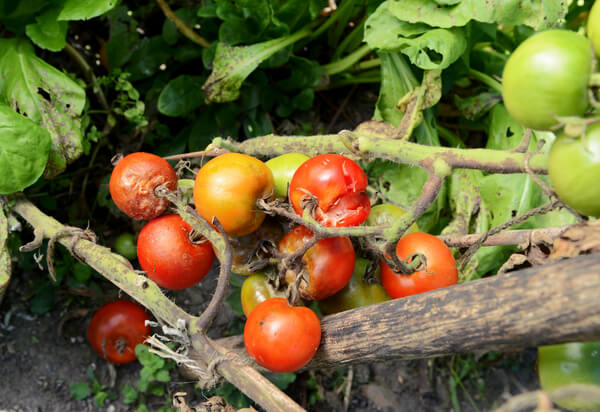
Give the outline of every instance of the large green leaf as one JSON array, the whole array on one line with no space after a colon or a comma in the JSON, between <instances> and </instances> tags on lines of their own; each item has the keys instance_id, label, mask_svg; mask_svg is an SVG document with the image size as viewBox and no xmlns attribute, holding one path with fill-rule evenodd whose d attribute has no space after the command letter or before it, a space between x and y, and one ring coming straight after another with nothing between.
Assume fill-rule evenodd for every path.
<instances>
[{"instance_id":1,"label":"large green leaf","mask_svg":"<svg viewBox=\"0 0 600 412\"><path fill-rule=\"evenodd\" d=\"M47 131L28 118L15 112L6 104L0 102L0 194L6 194L21 191L36 181L44 171L48 158L51 140Z\"/></svg>"},{"instance_id":2,"label":"large green leaf","mask_svg":"<svg viewBox=\"0 0 600 412\"><path fill-rule=\"evenodd\" d=\"M539 30L560 25L568 9L568 2L555 0L502 0L486 1L478 0L444 1L445 6L440 7L440 0L387 0L387 4L391 13L399 20L412 23L424 23L434 27L448 28L452 27L463 26L471 20L513 26L521 24L527 25Z\"/></svg>"},{"instance_id":3,"label":"large green leaf","mask_svg":"<svg viewBox=\"0 0 600 412\"><path fill-rule=\"evenodd\" d=\"M60 8L52 8L45 11L43 14L36 16L36 22L26 26L26 34L37 46L52 51L59 51L63 49L66 43L66 36L69 22L57 20L57 17L60 12Z\"/></svg>"},{"instance_id":4,"label":"large green leaf","mask_svg":"<svg viewBox=\"0 0 600 412\"><path fill-rule=\"evenodd\" d=\"M0 95L12 108L45 128L50 134L52 141L50 156L45 173L46 177L52 177L63 171L67 164L78 158L82 152L81 114L85 103L85 90L68 76L37 57L30 42L23 39L13 38L11 39L0 39Z\"/></svg>"},{"instance_id":5,"label":"large green leaf","mask_svg":"<svg viewBox=\"0 0 600 412\"><path fill-rule=\"evenodd\" d=\"M118 0L87 0L83 1L79 0L66 0L62 10L58 17L59 20L87 20L105 13L117 6Z\"/></svg>"},{"instance_id":6,"label":"large green leaf","mask_svg":"<svg viewBox=\"0 0 600 412\"><path fill-rule=\"evenodd\" d=\"M158 110L163 114L169 116L183 116L200 106L204 103L204 94L201 89L203 82L205 78L198 76L182 75L171 80L161 92L158 101Z\"/></svg>"},{"instance_id":7,"label":"large green leaf","mask_svg":"<svg viewBox=\"0 0 600 412\"><path fill-rule=\"evenodd\" d=\"M399 53L390 53L380 52L378 54L381 60L381 66L382 76L380 92L376 105L374 116L374 120L386 121L397 127L402 119L403 113L396 107L401 98L419 85L412 71L403 56Z\"/></svg>"}]
</instances>

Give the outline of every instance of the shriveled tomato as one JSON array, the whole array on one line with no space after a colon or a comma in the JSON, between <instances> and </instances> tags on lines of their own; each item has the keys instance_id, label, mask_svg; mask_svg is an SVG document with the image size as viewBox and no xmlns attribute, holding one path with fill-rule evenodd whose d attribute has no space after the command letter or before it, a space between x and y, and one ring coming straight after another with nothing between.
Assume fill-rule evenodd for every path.
<instances>
[{"instance_id":1,"label":"shriveled tomato","mask_svg":"<svg viewBox=\"0 0 600 412\"><path fill-rule=\"evenodd\" d=\"M553 188L561 200L581 214L596 217L600 216L600 186L598 182L600 175L600 123L589 125L581 137L574 138L564 134L559 135L551 147L548 159L548 172Z\"/></svg>"},{"instance_id":2,"label":"shriveled tomato","mask_svg":"<svg viewBox=\"0 0 600 412\"><path fill-rule=\"evenodd\" d=\"M593 44L596 55L600 57L600 1L596 0L591 9L588 17L587 28L587 34Z\"/></svg>"},{"instance_id":3,"label":"shriveled tomato","mask_svg":"<svg viewBox=\"0 0 600 412\"><path fill-rule=\"evenodd\" d=\"M407 212L400 207L396 205L388 203L384 203L372 207L369 215L365 223L370 226L391 226L402 216ZM420 230L415 222L414 224L410 226L406 233L418 232Z\"/></svg>"},{"instance_id":4,"label":"shriveled tomato","mask_svg":"<svg viewBox=\"0 0 600 412\"><path fill-rule=\"evenodd\" d=\"M194 188L194 203L199 214L210 223L215 216L230 236L243 236L256 230L264 220L265 214L257 208L257 201L264 198L269 198L273 195L274 189L273 175L269 168L261 161L248 155L237 153L228 153L219 156L206 163L200 170L196 177Z\"/></svg>"},{"instance_id":5,"label":"shriveled tomato","mask_svg":"<svg viewBox=\"0 0 600 412\"><path fill-rule=\"evenodd\" d=\"M123 300L117 300L101 307L94 315L88 327L88 339L93 349L104 359L112 363L119 364L128 363L136 360L135 349L136 345L143 343L152 330L144 323L150 319L144 308L134 302Z\"/></svg>"},{"instance_id":6,"label":"shriveled tomato","mask_svg":"<svg viewBox=\"0 0 600 412\"><path fill-rule=\"evenodd\" d=\"M391 298L398 298L421 293L431 290L450 286L458 282L458 273L455 260L449 248L437 237L426 233L418 232L407 234L400 239L396 246L396 253L399 259L411 261L414 254L421 254L427 261L422 263L426 265L425 270L420 270L408 275L396 273L382 260L381 270L382 284Z\"/></svg>"},{"instance_id":7,"label":"shriveled tomato","mask_svg":"<svg viewBox=\"0 0 600 412\"><path fill-rule=\"evenodd\" d=\"M214 253L211 243L204 238L193 242L190 238L191 227L178 215L166 215L152 220L142 228L137 241L137 251L139 263L149 278L161 286L168 289L183 289L191 286L202 280L211 268L214 258Z\"/></svg>"},{"instance_id":8,"label":"shriveled tomato","mask_svg":"<svg viewBox=\"0 0 600 412\"><path fill-rule=\"evenodd\" d=\"M249 315L256 306L266 300L273 297L278 297L285 298L285 292L276 290L270 283L268 277L263 274L253 274L245 279L242 285L241 292L241 301L244 314L248 317Z\"/></svg>"},{"instance_id":9,"label":"shriveled tomato","mask_svg":"<svg viewBox=\"0 0 600 412\"><path fill-rule=\"evenodd\" d=\"M536 34L524 41L509 57L503 72L503 97L507 110L513 118L525 126L533 129L546 130L558 124L557 116L582 116L588 107L588 87L592 66L592 54L589 39L569 30L548 30Z\"/></svg>"},{"instance_id":10,"label":"shriveled tomato","mask_svg":"<svg viewBox=\"0 0 600 412\"><path fill-rule=\"evenodd\" d=\"M270 298L256 306L247 319L244 330L244 344L249 355L254 358L259 365L275 372L292 372L301 368L309 362L317 351L321 337L321 329L319 319L311 309L304 307L291 307L284 298Z\"/></svg>"},{"instance_id":11,"label":"shriveled tomato","mask_svg":"<svg viewBox=\"0 0 600 412\"><path fill-rule=\"evenodd\" d=\"M299 153L287 153L271 159L264 163L270 168L273 174L275 186L275 196L279 198L287 198L288 194L288 187L293 176L298 167L307 160L309 159L309 156Z\"/></svg>"},{"instance_id":12,"label":"shriveled tomato","mask_svg":"<svg viewBox=\"0 0 600 412\"><path fill-rule=\"evenodd\" d=\"M296 281L297 276L301 276L298 290L302 298L309 300L319 300L330 296L341 290L348 282L352 276L355 265L355 252L349 237L333 237L320 240L302 256L302 268L287 268L285 277L287 282L291 284ZM297 226L282 238L279 244L279 251L286 254L290 254L296 251L313 238L314 234L304 226Z\"/></svg>"},{"instance_id":13,"label":"shriveled tomato","mask_svg":"<svg viewBox=\"0 0 600 412\"><path fill-rule=\"evenodd\" d=\"M382 283L367 283L363 280L370 262L366 259L360 258L356 258L355 268L352 277L346 286L340 291L334 295L319 302L319 307L323 313L328 314L336 313L389 300L390 298L381 284ZM380 281L380 272L378 269L374 275L376 281Z\"/></svg>"},{"instance_id":14,"label":"shriveled tomato","mask_svg":"<svg viewBox=\"0 0 600 412\"><path fill-rule=\"evenodd\" d=\"M158 197L155 193L155 189L164 183L169 190L175 190L177 186L177 177L174 170L167 161L153 154L141 152L137 152L126 156L117 163L111 175L109 186L111 197L119 209L129 216L135 219L150 220L162 214L166 209L169 203L166 199Z\"/></svg>"},{"instance_id":15,"label":"shriveled tomato","mask_svg":"<svg viewBox=\"0 0 600 412\"><path fill-rule=\"evenodd\" d=\"M325 226L336 227L358 225L365 221L369 214L370 208L370 201L365 191L368 185L367 176L358 164L346 157L336 154L326 154L313 157L302 164L296 171L291 181L289 191L289 200L297 214L302 215L304 207L311 210L315 219Z\"/></svg>"}]
</instances>

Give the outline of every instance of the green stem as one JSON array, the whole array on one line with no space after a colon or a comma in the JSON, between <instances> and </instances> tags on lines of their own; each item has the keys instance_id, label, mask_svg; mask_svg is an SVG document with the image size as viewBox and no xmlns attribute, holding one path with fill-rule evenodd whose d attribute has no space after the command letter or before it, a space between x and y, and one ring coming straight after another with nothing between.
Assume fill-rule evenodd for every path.
<instances>
[{"instance_id":1,"label":"green stem","mask_svg":"<svg viewBox=\"0 0 600 412\"><path fill-rule=\"evenodd\" d=\"M326 65L322 66L326 73L331 76L345 71L356 63L365 56L371 52L371 48L366 44L361 47L345 57L337 61L330 63Z\"/></svg>"},{"instance_id":2,"label":"green stem","mask_svg":"<svg viewBox=\"0 0 600 412\"><path fill-rule=\"evenodd\" d=\"M311 35L311 39L317 38L337 21L343 14L344 10L353 6L356 0L345 0L340 6L322 25L320 25L318 29Z\"/></svg>"},{"instance_id":3,"label":"green stem","mask_svg":"<svg viewBox=\"0 0 600 412\"><path fill-rule=\"evenodd\" d=\"M355 65L355 70L358 71L366 70L381 66L381 59L379 58L375 58L366 61L360 62Z\"/></svg>"},{"instance_id":4,"label":"green stem","mask_svg":"<svg viewBox=\"0 0 600 412\"><path fill-rule=\"evenodd\" d=\"M355 76L346 74L342 77L338 77L333 79L327 86L323 87L323 89L332 89L349 85L354 84L379 83L381 82L381 72L378 70L375 70Z\"/></svg>"},{"instance_id":5,"label":"green stem","mask_svg":"<svg viewBox=\"0 0 600 412\"><path fill-rule=\"evenodd\" d=\"M470 68L468 71L469 75L490 87L493 90L501 94L502 92L502 85L496 80L490 76L484 73L478 71L474 69Z\"/></svg>"},{"instance_id":6,"label":"green stem","mask_svg":"<svg viewBox=\"0 0 600 412\"><path fill-rule=\"evenodd\" d=\"M350 46L355 42L362 42L365 21L367 20L365 16L360 23L349 33L335 49L335 53L333 54L332 59L335 60L339 59Z\"/></svg>"},{"instance_id":7,"label":"green stem","mask_svg":"<svg viewBox=\"0 0 600 412\"><path fill-rule=\"evenodd\" d=\"M451 147L466 148L466 146L459 136L458 136L449 130L439 125L435 125L439 136L443 138Z\"/></svg>"}]
</instances>

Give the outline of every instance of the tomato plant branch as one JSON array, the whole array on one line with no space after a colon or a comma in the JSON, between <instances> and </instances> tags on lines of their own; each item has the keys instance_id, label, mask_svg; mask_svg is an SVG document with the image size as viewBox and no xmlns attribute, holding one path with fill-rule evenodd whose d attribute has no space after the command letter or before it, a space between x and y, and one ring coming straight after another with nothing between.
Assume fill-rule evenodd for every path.
<instances>
[{"instance_id":1,"label":"tomato plant branch","mask_svg":"<svg viewBox=\"0 0 600 412\"><path fill-rule=\"evenodd\" d=\"M156 0L161 9L167 18L172 21L180 32L186 37L195 43L205 48L210 47L211 43L203 37L199 35L193 30L182 20L176 15L168 5L165 0Z\"/></svg>"},{"instance_id":2,"label":"tomato plant branch","mask_svg":"<svg viewBox=\"0 0 600 412\"><path fill-rule=\"evenodd\" d=\"M482 246L498 246L519 245L535 243L545 239L553 239L559 236L565 231L573 225L565 225L563 226L535 229L506 230L492 235L486 234L450 235L437 236L448 246L462 248L468 247L480 241L482 237L486 237L483 241Z\"/></svg>"}]
</instances>

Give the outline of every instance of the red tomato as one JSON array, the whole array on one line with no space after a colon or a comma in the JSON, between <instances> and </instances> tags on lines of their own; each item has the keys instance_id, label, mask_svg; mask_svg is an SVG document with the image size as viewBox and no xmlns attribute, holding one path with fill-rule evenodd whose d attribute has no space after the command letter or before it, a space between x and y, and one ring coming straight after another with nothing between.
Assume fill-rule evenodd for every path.
<instances>
[{"instance_id":1,"label":"red tomato","mask_svg":"<svg viewBox=\"0 0 600 412\"><path fill-rule=\"evenodd\" d=\"M255 359L258 364L274 372L292 372L301 368L309 362L315 354L320 343L321 335L321 329L319 319L311 309L304 307L291 307L284 298L270 298L256 306L247 319L244 330L244 344L249 355Z\"/></svg>"},{"instance_id":2,"label":"red tomato","mask_svg":"<svg viewBox=\"0 0 600 412\"><path fill-rule=\"evenodd\" d=\"M320 240L306 252L302 258L303 270L306 274L301 281L299 287L300 297L310 300L319 300L331 296L344 288L351 278L354 270L355 262L355 252L349 237L334 237ZM279 244L279 252L290 254L299 249L314 236L310 230L303 226L297 226L283 237ZM297 275L296 271L288 270L286 274L286 280L289 284L294 282Z\"/></svg>"},{"instance_id":3,"label":"red tomato","mask_svg":"<svg viewBox=\"0 0 600 412\"><path fill-rule=\"evenodd\" d=\"M157 187L166 183L166 187L171 190L175 190L177 186L177 177L174 170L167 161L153 154L141 152L136 152L125 157L117 163L111 175L109 189L113 200L119 209L129 216L135 219L150 220L162 214L166 209L169 203L166 199L158 197L154 192Z\"/></svg>"},{"instance_id":4,"label":"red tomato","mask_svg":"<svg viewBox=\"0 0 600 412\"><path fill-rule=\"evenodd\" d=\"M314 218L325 226L335 227L359 225L368 217L370 210L370 201L365 191L368 184L367 176L360 166L350 159L336 154L326 154L313 157L302 164L295 172L290 183L289 198L296 213L303 215L302 203L311 198L309 193L316 197L318 204L314 211Z\"/></svg>"},{"instance_id":5,"label":"red tomato","mask_svg":"<svg viewBox=\"0 0 600 412\"><path fill-rule=\"evenodd\" d=\"M150 319L144 308L134 302L123 300L118 300L102 306L94 315L88 327L88 339L93 349L104 359L112 363L119 364L128 363L136 360L135 349L136 345L143 343L152 330L144 323Z\"/></svg>"},{"instance_id":6,"label":"red tomato","mask_svg":"<svg viewBox=\"0 0 600 412\"><path fill-rule=\"evenodd\" d=\"M449 248L438 237L425 233L419 232L407 234L399 240L396 247L396 253L399 259L404 260L417 253L424 255L426 259L426 271L420 271L407 275L399 274L392 271L386 263L382 260L381 271L382 284L391 298L398 298L421 293L434 289L446 287L458 283L458 273L455 260Z\"/></svg>"},{"instance_id":7,"label":"red tomato","mask_svg":"<svg viewBox=\"0 0 600 412\"><path fill-rule=\"evenodd\" d=\"M214 258L214 253L211 243L204 239L198 242L191 242L190 237L191 227L178 215L167 215L154 219L144 226L139 235L137 243L137 251L139 263L149 278L161 286L168 289L185 289L201 281L211 268Z\"/></svg>"}]
</instances>

